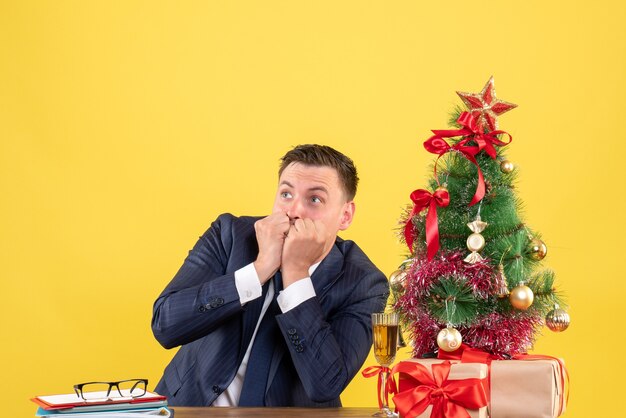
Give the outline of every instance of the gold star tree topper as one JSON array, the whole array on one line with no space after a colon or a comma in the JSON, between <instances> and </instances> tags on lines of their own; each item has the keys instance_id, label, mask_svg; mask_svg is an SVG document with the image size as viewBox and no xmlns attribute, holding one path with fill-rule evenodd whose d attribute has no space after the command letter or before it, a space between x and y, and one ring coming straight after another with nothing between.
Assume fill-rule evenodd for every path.
<instances>
[{"instance_id":1,"label":"gold star tree topper","mask_svg":"<svg viewBox=\"0 0 626 418\"><path fill-rule=\"evenodd\" d=\"M487 131L493 131L498 129L497 115L498 116L516 107L518 105L498 99L496 96L493 77L492 75L480 93L468 93L456 91L459 96L467 106L470 112L474 117L479 125L486 126Z\"/></svg>"}]
</instances>

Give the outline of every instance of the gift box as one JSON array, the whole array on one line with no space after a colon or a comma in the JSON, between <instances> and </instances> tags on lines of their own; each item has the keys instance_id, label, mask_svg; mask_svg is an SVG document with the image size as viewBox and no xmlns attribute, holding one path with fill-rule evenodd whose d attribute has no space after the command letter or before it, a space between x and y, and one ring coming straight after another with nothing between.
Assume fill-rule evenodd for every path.
<instances>
[{"instance_id":1,"label":"gift box","mask_svg":"<svg viewBox=\"0 0 626 418\"><path fill-rule=\"evenodd\" d=\"M491 418L556 418L563 414L566 406L565 387L567 373L562 360L546 356L534 355L520 355L517 360L487 360L489 356L484 356L485 363L462 362L458 360L447 360L452 363L448 379L465 379L483 375L474 368L480 366L488 367L487 372L490 379L483 384L487 394L488 406ZM402 371L399 376L399 393L413 389L416 385ZM435 364L443 363L441 359L411 359L399 363L418 363L430 368ZM477 411L467 410L471 417L482 417L488 415L480 415L482 408ZM430 417L431 407L422 413L417 417Z\"/></svg>"},{"instance_id":2,"label":"gift box","mask_svg":"<svg viewBox=\"0 0 626 418\"><path fill-rule=\"evenodd\" d=\"M491 362L490 379L491 398L490 402L492 418L554 418L560 416L565 410L566 403L564 398L565 370L561 360L548 358L538 358L539 356L529 356L524 360L500 360Z\"/></svg>"},{"instance_id":3,"label":"gift box","mask_svg":"<svg viewBox=\"0 0 626 418\"><path fill-rule=\"evenodd\" d=\"M412 418L441 417L452 416L457 408L462 408L472 418L487 418L487 397L486 390L488 371L488 365L479 363L464 363L435 359L410 359L398 363L391 373L398 373L398 393L392 398L401 418Z\"/></svg>"}]
</instances>

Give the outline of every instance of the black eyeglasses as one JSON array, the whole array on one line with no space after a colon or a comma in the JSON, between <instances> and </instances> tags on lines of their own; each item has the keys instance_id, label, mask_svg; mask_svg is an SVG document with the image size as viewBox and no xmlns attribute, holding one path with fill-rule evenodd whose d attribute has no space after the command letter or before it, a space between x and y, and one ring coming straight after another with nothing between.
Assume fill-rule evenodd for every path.
<instances>
[{"instance_id":1,"label":"black eyeglasses","mask_svg":"<svg viewBox=\"0 0 626 418\"><path fill-rule=\"evenodd\" d=\"M74 389L78 397L86 401L98 401L124 399L132 399L140 397L146 394L148 382L148 379L130 379L116 382L87 382L74 385Z\"/></svg>"}]
</instances>

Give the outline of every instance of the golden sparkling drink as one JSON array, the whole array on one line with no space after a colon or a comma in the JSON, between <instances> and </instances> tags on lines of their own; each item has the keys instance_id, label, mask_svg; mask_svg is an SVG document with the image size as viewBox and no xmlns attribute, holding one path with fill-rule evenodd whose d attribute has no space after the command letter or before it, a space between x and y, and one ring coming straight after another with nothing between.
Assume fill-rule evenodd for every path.
<instances>
[{"instance_id":1,"label":"golden sparkling drink","mask_svg":"<svg viewBox=\"0 0 626 418\"><path fill-rule=\"evenodd\" d=\"M377 361L380 365L387 366L392 364L396 356L398 332L398 325L375 324L373 327L374 353Z\"/></svg>"}]
</instances>

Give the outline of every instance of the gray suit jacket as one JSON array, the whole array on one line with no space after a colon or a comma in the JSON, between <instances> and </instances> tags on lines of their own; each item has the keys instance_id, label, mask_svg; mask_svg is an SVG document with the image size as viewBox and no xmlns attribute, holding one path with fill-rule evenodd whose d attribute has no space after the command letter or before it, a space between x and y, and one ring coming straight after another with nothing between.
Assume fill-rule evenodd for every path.
<instances>
[{"instance_id":1,"label":"gray suit jacket","mask_svg":"<svg viewBox=\"0 0 626 418\"><path fill-rule=\"evenodd\" d=\"M249 307L254 301L241 306L234 280L234 272L255 260L258 252L254 224L259 218L222 214L209 228L190 252L179 271L154 303L152 329L157 340L166 348L182 346L169 364L156 388L157 392L166 396L171 405L209 406L232 381L244 355L258 319L258 313ZM337 238L335 245L311 277L317 295L287 312L276 316L283 338L275 343L265 396L266 406L341 406L339 396L365 361L372 343L371 313L383 310L389 291L385 275L376 268L355 243Z\"/></svg>"}]
</instances>

